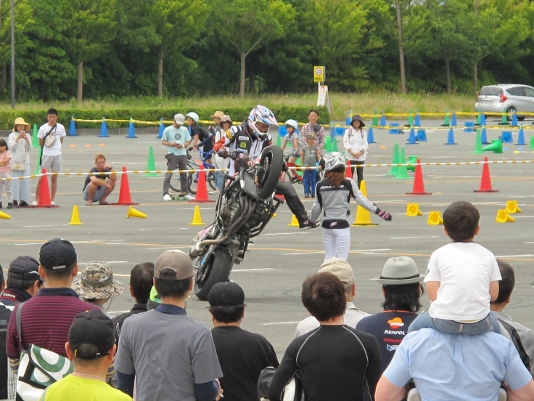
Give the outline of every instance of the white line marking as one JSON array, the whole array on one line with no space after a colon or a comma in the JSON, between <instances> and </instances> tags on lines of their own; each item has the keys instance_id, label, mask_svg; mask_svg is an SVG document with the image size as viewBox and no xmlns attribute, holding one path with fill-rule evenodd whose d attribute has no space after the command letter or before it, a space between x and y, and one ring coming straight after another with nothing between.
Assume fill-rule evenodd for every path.
<instances>
[{"instance_id":1,"label":"white line marking","mask_svg":"<svg viewBox=\"0 0 534 401\"><path fill-rule=\"evenodd\" d=\"M526 257L533 257L534 255L534 254L524 254L522 255L500 255L495 257L498 258L509 258Z\"/></svg>"},{"instance_id":2,"label":"white line marking","mask_svg":"<svg viewBox=\"0 0 534 401\"><path fill-rule=\"evenodd\" d=\"M289 253L285 253L282 255L302 255L303 253L310 254L324 254L324 251L316 252L308 252L305 250L301 251L303 252Z\"/></svg>"},{"instance_id":3,"label":"white line marking","mask_svg":"<svg viewBox=\"0 0 534 401\"><path fill-rule=\"evenodd\" d=\"M383 248L385 249L372 249L356 250L353 251L357 252L366 252L383 251L391 251L391 249L387 248Z\"/></svg>"},{"instance_id":4,"label":"white line marking","mask_svg":"<svg viewBox=\"0 0 534 401\"><path fill-rule=\"evenodd\" d=\"M308 234L308 232L288 232L286 233L274 233L262 234L260 235L267 236L286 235L303 234Z\"/></svg>"},{"instance_id":5,"label":"white line marking","mask_svg":"<svg viewBox=\"0 0 534 401\"><path fill-rule=\"evenodd\" d=\"M272 270L275 268L259 268L255 269L240 269L232 270L232 272L242 272L257 271Z\"/></svg>"},{"instance_id":6,"label":"white line marking","mask_svg":"<svg viewBox=\"0 0 534 401\"><path fill-rule=\"evenodd\" d=\"M438 238L438 236L414 236L412 237L390 237L390 239L416 239L433 238Z\"/></svg>"},{"instance_id":7,"label":"white line marking","mask_svg":"<svg viewBox=\"0 0 534 401\"><path fill-rule=\"evenodd\" d=\"M22 226L25 228L32 228L49 227L55 227L55 225L31 225L29 226Z\"/></svg>"},{"instance_id":8,"label":"white line marking","mask_svg":"<svg viewBox=\"0 0 534 401\"><path fill-rule=\"evenodd\" d=\"M13 245L17 246L21 246L36 245L43 245L43 243L16 243Z\"/></svg>"},{"instance_id":9,"label":"white line marking","mask_svg":"<svg viewBox=\"0 0 534 401\"><path fill-rule=\"evenodd\" d=\"M128 261L105 261L104 263L112 264L125 263L131 263ZM82 265L86 265L93 262L80 262L77 264ZM114 273L114 275L118 275L116 274ZM130 276L128 275L127 275L128 277Z\"/></svg>"},{"instance_id":10,"label":"white line marking","mask_svg":"<svg viewBox=\"0 0 534 401\"><path fill-rule=\"evenodd\" d=\"M276 325L280 325L293 324L297 324L301 321L290 321L286 322L275 322L261 323L259 324L263 326Z\"/></svg>"}]
</instances>

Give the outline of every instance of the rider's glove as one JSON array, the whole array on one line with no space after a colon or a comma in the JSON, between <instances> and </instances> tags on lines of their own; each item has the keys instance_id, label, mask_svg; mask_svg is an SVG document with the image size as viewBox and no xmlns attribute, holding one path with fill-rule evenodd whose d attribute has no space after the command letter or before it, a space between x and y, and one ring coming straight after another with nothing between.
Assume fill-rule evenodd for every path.
<instances>
[{"instance_id":1,"label":"rider's glove","mask_svg":"<svg viewBox=\"0 0 534 401\"><path fill-rule=\"evenodd\" d=\"M227 158L228 156L228 152L226 148L221 148L217 153L218 156L223 158Z\"/></svg>"},{"instance_id":2,"label":"rider's glove","mask_svg":"<svg viewBox=\"0 0 534 401\"><path fill-rule=\"evenodd\" d=\"M377 207L375 214L376 214L380 217L386 221L391 221L392 219L392 217L390 213Z\"/></svg>"}]
</instances>

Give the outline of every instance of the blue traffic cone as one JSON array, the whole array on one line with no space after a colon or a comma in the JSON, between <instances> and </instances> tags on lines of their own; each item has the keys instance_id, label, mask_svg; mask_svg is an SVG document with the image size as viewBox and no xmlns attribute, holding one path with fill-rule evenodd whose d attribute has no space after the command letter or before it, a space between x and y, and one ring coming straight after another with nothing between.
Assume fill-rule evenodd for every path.
<instances>
[{"instance_id":1,"label":"blue traffic cone","mask_svg":"<svg viewBox=\"0 0 534 401\"><path fill-rule=\"evenodd\" d=\"M370 126L367 134L368 136L367 140L369 144L370 143L376 143L374 138L374 134L372 126Z\"/></svg>"},{"instance_id":2,"label":"blue traffic cone","mask_svg":"<svg viewBox=\"0 0 534 401\"><path fill-rule=\"evenodd\" d=\"M417 110L416 112L414 126L419 127L421 126L421 122L419 113Z\"/></svg>"},{"instance_id":3,"label":"blue traffic cone","mask_svg":"<svg viewBox=\"0 0 534 401\"><path fill-rule=\"evenodd\" d=\"M108 131L107 128L107 124L105 120L105 117L102 117L102 120L101 129L99 137L109 137Z\"/></svg>"},{"instance_id":4,"label":"blue traffic cone","mask_svg":"<svg viewBox=\"0 0 534 401\"><path fill-rule=\"evenodd\" d=\"M416 138L416 140L420 142L425 142L427 141L426 130L424 129L419 129Z\"/></svg>"},{"instance_id":5,"label":"blue traffic cone","mask_svg":"<svg viewBox=\"0 0 534 401\"><path fill-rule=\"evenodd\" d=\"M386 125L386 118L385 113L383 110L382 113L380 122L380 126L385 127Z\"/></svg>"},{"instance_id":6,"label":"blue traffic cone","mask_svg":"<svg viewBox=\"0 0 534 401\"><path fill-rule=\"evenodd\" d=\"M525 138L523 128L521 124L520 129L518 135L518 139L516 145L527 145L525 141Z\"/></svg>"},{"instance_id":7,"label":"blue traffic cone","mask_svg":"<svg viewBox=\"0 0 534 401\"><path fill-rule=\"evenodd\" d=\"M488 142L486 128L484 128L486 127L482 128L481 137L481 143L484 144L488 144L491 142Z\"/></svg>"},{"instance_id":8,"label":"blue traffic cone","mask_svg":"<svg viewBox=\"0 0 534 401\"><path fill-rule=\"evenodd\" d=\"M163 118L160 119L159 132L157 138L162 140L163 132L165 128L163 121Z\"/></svg>"},{"instance_id":9,"label":"blue traffic cone","mask_svg":"<svg viewBox=\"0 0 534 401\"><path fill-rule=\"evenodd\" d=\"M414 129L415 128L411 127L409 136L407 144L411 145L413 144L417 144L415 134Z\"/></svg>"},{"instance_id":10,"label":"blue traffic cone","mask_svg":"<svg viewBox=\"0 0 534 401\"><path fill-rule=\"evenodd\" d=\"M484 113L481 113L481 126L485 126L486 124L486 117Z\"/></svg>"},{"instance_id":11,"label":"blue traffic cone","mask_svg":"<svg viewBox=\"0 0 534 401\"><path fill-rule=\"evenodd\" d=\"M457 125L457 120L456 113L453 111L451 118L451 125L452 127L456 127Z\"/></svg>"},{"instance_id":12,"label":"blue traffic cone","mask_svg":"<svg viewBox=\"0 0 534 401\"><path fill-rule=\"evenodd\" d=\"M72 116L71 119L69 129L69 136L77 136L76 129L75 121L74 120L74 116Z\"/></svg>"},{"instance_id":13,"label":"blue traffic cone","mask_svg":"<svg viewBox=\"0 0 534 401\"><path fill-rule=\"evenodd\" d=\"M514 112L512 115L511 122L511 126L518 126L517 119L517 114Z\"/></svg>"},{"instance_id":14,"label":"blue traffic cone","mask_svg":"<svg viewBox=\"0 0 534 401\"><path fill-rule=\"evenodd\" d=\"M448 136L447 143L444 144L447 145L457 145L457 143L455 143L454 135L454 131L452 127L449 130Z\"/></svg>"},{"instance_id":15,"label":"blue traffic cone","mask_svg":"<svg viewBox=\"0 0 534 401\"><path fill-rule=\"evenodd\" d=\"M128 132L127 138L137 138L137 136L135 134L135 128L131 117L130 120Z\"/></svg>"}]
</instances>

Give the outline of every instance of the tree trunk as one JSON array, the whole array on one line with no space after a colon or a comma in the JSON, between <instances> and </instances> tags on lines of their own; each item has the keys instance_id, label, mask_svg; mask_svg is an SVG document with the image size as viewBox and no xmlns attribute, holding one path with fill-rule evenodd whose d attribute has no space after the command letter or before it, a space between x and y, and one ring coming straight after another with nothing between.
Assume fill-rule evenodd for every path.
<instances>
[{"instance_id":1,"label":"tree trunk","mask_svg":"<svg viewBox=\"0 0 534 401\"><path fill-rule=\"evenodd\" d=\"M446 66L447 84L447 93L450 94L451 94L451 84L450 65L450 61L447 57L445 60Z\"/></svg>"},{"instance_id":2,"label":"tree trunk","mask_svg":"<svg viewBox=\"0 0 534 401\"><path fill-rule=\"evenodd\" d=\"M160 55L158 69L158 73L157 92L158 92L157 96L161 98L162 96L163 98L163 66L164 56L163 51L160 51Z\"/></svg>"},{"instance_id":3,"label":"tree trunk","mask_svg":"<svg viewBox=\"0 0 534 401\"><path fill-rule=\"evenodd\" d=\"M475 60L473 68L473 77L474 89L474 93L477 93L478 89L478 64Z\"/></svg>"},{"instance_id":4,"label":"tree trunk","mask_svg":"<svg viewBox=\"0 0 534 401\"><path fill-rule=\"evenodd\" d=\"M77 103L81 103L83 99L83 61L80 61L78 65L78 76L77 95Z\"/></svg>"},{"instance_id":5,"label":"tree trunk","mask_svg":"<svg viewBox=\"0 0 534 401\"><path fill-rule=\"evenodd\" d=\"M402 94L406 94L406 83L405 72L404 55L402 41L402 23L400 7L400 0L396 0L396 10L397 20L398 36L399 56L400 68L401 88Z\"/></svg>"},{"instance_id":6,"label":"tree trunk","mask_svg":"<svg viewBox=\"0 0 534 401\"><path fill-rule=\"evenodd\" d=\"M1 67L0 89L3 92L5 92L6 88L7 78L7 66L5 65Z\"/></svg>"},{"instance_id":7,"label":"tree trunk","mask_svg":"<svg viewBox=\"0 0 534 401\"><path fill-rule=\"evenodd\" d=\"M246 54L242 52L240 54L240 63L241 61L240 70L240 98L244 98L245 92L245 72Z\"/></svg>"}]
</instances>

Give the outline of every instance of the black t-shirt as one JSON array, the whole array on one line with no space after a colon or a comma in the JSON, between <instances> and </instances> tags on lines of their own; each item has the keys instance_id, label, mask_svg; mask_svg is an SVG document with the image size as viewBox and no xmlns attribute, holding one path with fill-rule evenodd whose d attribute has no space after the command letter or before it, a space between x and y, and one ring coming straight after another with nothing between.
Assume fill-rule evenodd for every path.
<instances>
[{"instance_id":1,"label":"black t-shirt","mask_svg":"<svg viewBox=\"0 0 534 401\"><path fill-rule=\"evenodd\" d=\"M370 335L345 325L321 325L320 327L293 340L286 350L282 361L273 378L268 391L269 400L278 401L285 386L298 370L306 396L309 401L329 401L333 400L354 401L360 401L364 399L364 383L367 378L370 394L374 394L381 373L380 352L376 339Z\"/></svg>"},{"instance_id":2,"label":"black t-shirt","mask_svg":"<svg viewBox=\"0 0 534 401\"><path fill-rule=\"evenodd\" d=\"M10 320L11 310L4 305L0 303L0 399L8 399L8 359L6 351L6 340L8 324L9 320Z\"/></svg>"},{"instance_id":3,"label":"black t-shirt","mask_svg":"<svg viewBox=\"0 0 534 401\"><path fill-rule=\"evenodd\" d=\"M210 134L203 128L197 125L195 125L191 127L191 136L193 137L197 135L198 135L199 141L196 146L200 146L199 143L203 143L202 144L203 148L203 152L208 152L212 150L213 150L213 136ZM211 138L211 140L205 141L209 138Z\"/></svg>"},{"instance_id":4,"label":"black t-shirt","mask_svg":"<svg viewBox=\"0 0 534 401\"><path fill-rule=\"evenodd\" d=\"M82 192L85 190L86 186L90 183L91 177L91 176L95 176L99 179L103 181L105 181L109 178L109 174L103 174L103 173L112 171L110 170L112 169L104 169L104 171L99 174L88 174L85 181ZM92 169L91 167L90 173L94 173L99 172L97 168L93 167Z\"/></svg>"},{"instance_id":5,"label":"black t-shirt","mask_svg":"<svg viewBox=\"0 0 534 401\"><path fill-rule=\"evenodd\" d=\"M236 326L220 326L212 329L212 335L223 376L220 380L221 386L224 391L224 401L251 401L258 399L257 384L261 370L268 366L278 367L278 362L275 351L266 338L259 334L249 332Z\"/></svg>"},{"instance_id":6,"label":"black t-shirt","mask_svg":"<svg viewBox=\"0 0 534 401\"><path fill-rule=\"evenodd\" d=\"M376 338L380 347L382 363L382 371L386 369L394 355L397 348L408 332L408 328L418 315L415 313L404 311L387 311L368 316L360 320L355 328L370 334Z\"/></svg>"}]
</instances>

